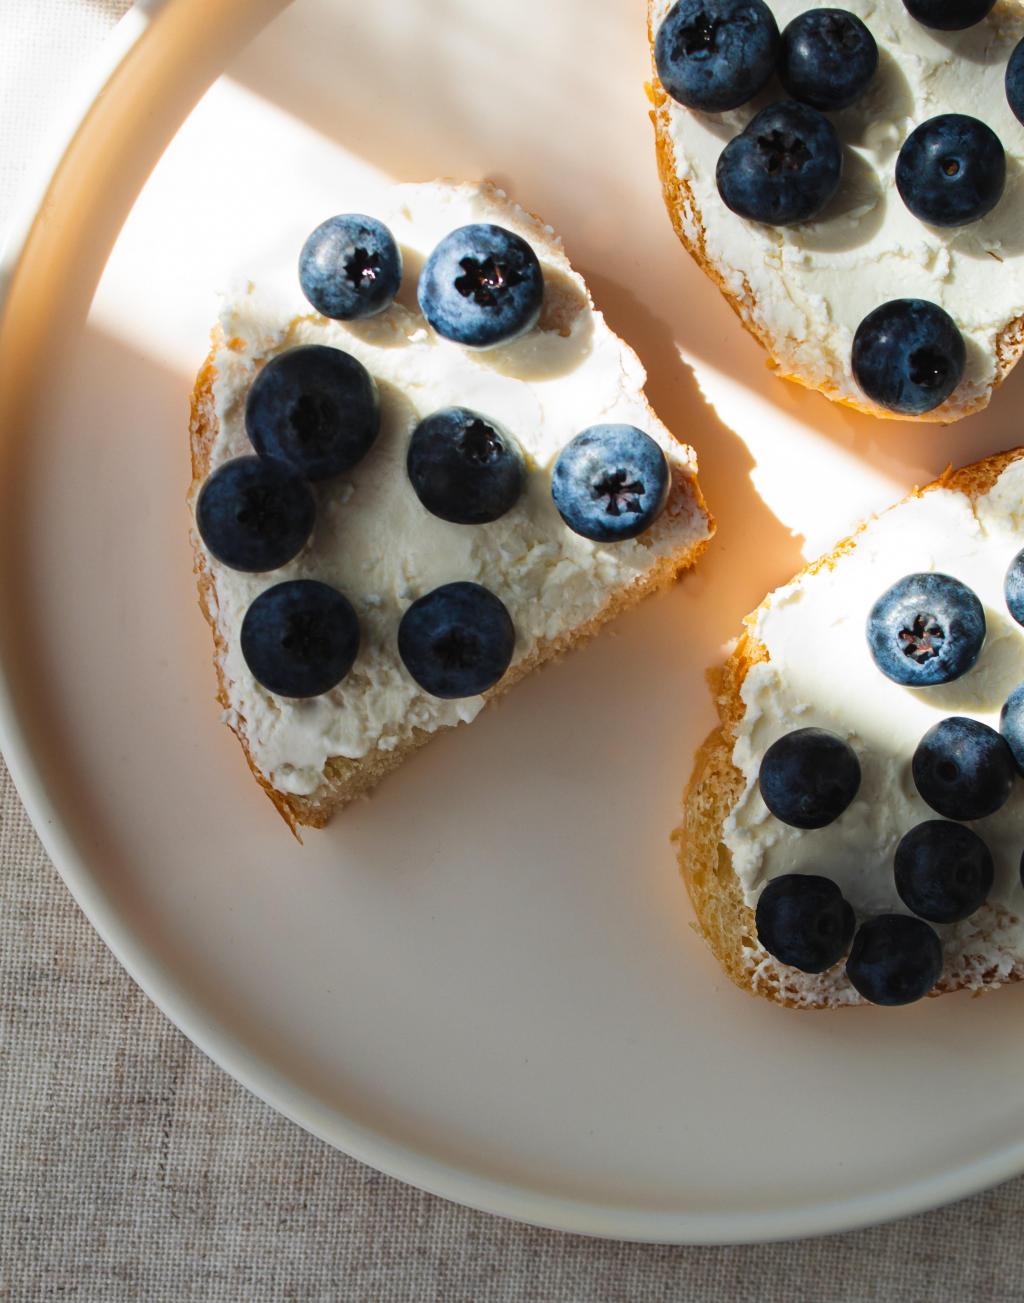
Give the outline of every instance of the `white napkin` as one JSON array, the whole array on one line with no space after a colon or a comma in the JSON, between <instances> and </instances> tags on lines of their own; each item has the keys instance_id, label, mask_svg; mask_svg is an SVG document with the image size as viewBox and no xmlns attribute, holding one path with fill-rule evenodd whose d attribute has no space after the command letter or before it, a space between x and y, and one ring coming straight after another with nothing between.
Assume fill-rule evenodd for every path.
<instances>
[{"instance_id":1,"label":"white napkin","mask_svg":"<svg viewBox=\"0 0 1024 1303\"><path fill-rule=\"evenodd\" d=\"M0 232L6 223L22 179L79 78L87 58L130 5L130 0L0 0Z\"/></svg>"}]
</instances>

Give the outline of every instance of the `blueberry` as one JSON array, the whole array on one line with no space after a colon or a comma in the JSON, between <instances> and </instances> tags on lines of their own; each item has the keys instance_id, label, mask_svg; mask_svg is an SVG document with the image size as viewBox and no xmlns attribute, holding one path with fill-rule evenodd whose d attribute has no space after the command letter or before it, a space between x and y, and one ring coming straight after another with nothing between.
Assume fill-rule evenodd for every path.
<instances>
[{"instance_id":1,"label":"blueberry","mask_svg":"<svg viewBox=\"0 0 1024 1303\"><path fill-rule=\"evenodd\" d=\"M305 698L319 695L332 689L347 675L355 660L361 642L358 620L352 605L340 592L316 580L293 580L277 584L261 593L250 605L242 622L240 641L243 656L254 678L270 692L284 697Z\"/></svg>"},{"instance_id":2,"label":"blueberry","mask_svg":"<svg viewBox=\"0 0 1024 1303\"><path fill-rule=\"evenodd\" d=\"M874 1004L888 1006L906 1005L924 997L934 988L942 973L943 959L941 943L935 931L923 920L905 915L887 914L874 917L862 924L855 937L846 968L846 975L860 995Z\"/></svg>"},{"instance_id":3,"label":"blueberry","mask_svg":"<svg viewBox=\"0 0 1024 1303\"><path fill-rule=\"evenodd\" d=\"M737 108L751 99L767 83L775 68L779 37L776 20L763 0L677 0L662 23L655 40L655 60L659 78L668 95L688 108L714 113Z\"/></svg>"},{"instance_id":4,"label":"blueberry","mask_svg":"<svg viewBox=\"0 0 1024 1303\"><path fill-rule=\"evenodd\" d=\"M858 385L869 398L881 406L902 414L919 415L937 407L949 397L963 376L966 358L964 341L952 318L935 303L919 299L896 299L885 303L868 314L856 329L852 351L852 369Z\"/></svg>"},{"instance_id":5,"label":"blueberry","mask_svg":"<svg viewBox=\"0 0 1024 1303\"><path fill-rule=\"evenodd\" d=\"M773 225L789 225L811 220L820 214L838 189L842 171L842 149L833 124L816 109L790 100L768 105L753 117L745 129L725 146L718 160L715 179L723 202L741 217Z\"/></svg>"},{"instance_id":6,"label":"blueberry","mask_svg":"<svg viewBox=\"0 0 1024 1303\"><path fill-rule=\"evenodd\" d=\"M402 256L392 234L379 220L360 214L346 214L329 218L314 230L304 244L299 261L299 275L302 291L315 309L325 317L340 320L351 320L374 316L389 307L398 291L402 277Z\"/></svg>"},{"instance_id":7,"label":"blueberry","mask_svg":"<svg viewBox=\"0 0 1024 1303\"><path fill-rule=\"evenodd\" d=\"M411 604L402 617L398 632L398 650L406 669L424 691L437 698L452 699L478 695L495 685L504 675L512 659L515 641L515 630L507 609L500 599L481 585L469 582L455 582L440 586Z\"/></svg>"},{"instance_id":8,"label":"blueberry","mask_svg":"<svg viewBox=\"0 0 1024 1303\"><path fill-rule=\"evenodd\" d=\"M847 107L863 94L876 72L878 61L878 49L871 32L859 18L844 9L823 8L806 11L794 18L782 32L779 66L780 79L787 92L794 98L822 110L834 110Z\"/></svg>"},{"instance_id":9,"label":"blueberry","mask_svg":"<svg viewBox=\"0 0 1024 1303\"><path fill-rule=\"evenodd\" d=\"M1005 77L1005 91L1010 108L1019 121L1024 123L1024 38L1015 47L1008 62Z\"/></svg>"},{"instance_id":10,"label":"blueberry","mask_svg":"<svg viewBox=\"0 0 1024 1303\"><path fill-rule=\"evenodd\" d=\"M597 542L618 542L636 537L652 525L666 506L670 485L668 461L659 445L648 435L632 425L608 424L589 427L578 435L561 451L552 473L552 498L565 524L577 534Z\"/></svg>"},{"instance_id":11,"label":"blueberry","mask_svg":"<svg viewBox=\"0 0 1024 1303\"><path fill-rule=\"evenodd\" d=\"M994 875L993 858L986 844L975 832L961 824L942 820L930 820L917 825L902 838L895 851L894 872L896 889L903 903L917 915L932 922L951 923L967 918L985 902L992 887Z\"/></svg>"},{"instance_id":12,"label":"blueberry","mask_svg":"<svg viewBox=\"0 0 1024 1303\"><path fill-rule=\"evenodd\" d=\"M408 450L407 471L414 490L426 509L442 519L459 524L480 524L497 520L517 502L525 486L526 470L523 456L514 439L495 422L462 406L438 411L421 421L414 431Z\"/></svg>"},{"instance_id":13,"label":"blueberry","mask_svg":"<svg viewBox=\"0 0 1024 1303\"><path fill-rule=\"evenodd\" d=\"M965 717L953 716L943 720L924 733L913 756L912 771L915 784L921 797L944 818L965 821L980 819L993 813L1004 805L1012 789L1015 767L1012 753L1006 741L993 729L984 723Z\"/></svg>"},{"instance_id":14,"label":"blueberry","mask_svg":"<svg viewBox=\"0 0 1024 1303\"><path fill-rule=\"evenodd\" d=\"M535 252L523 238L496 224L472 224L457 229L444 238L430 254L419 280L418 301L425 318L440 336L466 346L485 349L510 341L530 330L539 318L543 296L543 273Z\"/></svg>"},{"instance_id":15,"label":"blueberry","mask_svg":"<svg viewBox=\"0 0 1024 1303\"><path fill-rule=\"evenodd\" d=\"M985 123L966 115L949 113L931 118L916 128L901 147L896 163L895 178L898 191L909 211L920 220L941 227L956 227L976 221L992 210L1003 194L1006 172L1005 153L998 137Z\"/></svg>"},{"instance_id":16,"label":"blueberry","mask_svg":"<svg viewBox=\"0 0 1024 1303\"><path fill-rule=\"evenodd\" d=\"M926 687L953 681L969 671L976 663L986 636L986 622L983 607L973 591L954 577L936 572L907 574L883 593L874 604L868 616L866 631L870 652L878 669L895 683L912 687Z\"/></svg>"},{"instance_id":17,"label":"blueberry","mask_svg":"<svg viewBox=\"0 0 1024 1303\"><path fill-rule=\"evenodd\" d=\"M806 727L791 732L781 737L768 748L762 760L759 775L761 795L772 814L785 823L802 829L817 829L830 824L843 813L856 796L861 780L860 765L852 748L839 735L818 727Z\"/></svg>"},{"instance_id":18,"label":"blueberry","mask_svg":"<svg viewBox=\"0 0 1024 1303\"><path fill-rule=\"evenodd\" d=\"M1018 624L1024 625L1024 548L1012 560L1005 576L1004 583L1004 597L1010 614Z\"/></svg>"},{"instance_id":19,"label":"blueberry","mask_svg":"<svg viewBox=\"0 0 1024 1303\"><path fill-rule=\"evenodd\" d=\"M839 961L848 951L855 929L855 914L834 882L819 875L787 874L770 880L763 890L757 902L755 918L758 940L767 951L782 963L810 973L823 972Z\"/></svg>"},{"instance_id":20,"label":"blueberry","mask_svg":"<svg viewBox=\"0 0 1024 1303\"><path fill-rule=\"evenodd\" d=\"M923 25L937 30L952 31L963 30L980 22L994 7L995 0L903 0L904 5L910 15Z\"/></svg>"},{"instance_id":21,"label":"blueberry","mask_svg":"<svg viewBox=\"0 0 1024 1303\"><path fill-rule=\"evenodd\" d=\"M244 455L224 463L207 478L196 501L196 524L206 549L219 561L233 569L254 572L269 571L287 563L302 549L314 528L316 507L309 485L285 463L275 459Z\"/></svg>"},{"instance_id":22,"label":"blueberry","mask_svg":"<svg viewBox=\"0 0 1024 1303\"><path fill-rule=\"evenodd\" d=\"M309 480L322 480L349 470L360 461L372 445L379 430L379 403L376 385L366 369L353 357L339 349L318 345L305 345L291 349L271 359L258 374L249 391L245 411L245 428L258 454L280 458Z\"/></svg>"},{"instance_id":23,"label":"blueberry","mask_svg":"<svg viewBox=\"0 0 1024 1303\"><path fill-rule=\"evenodd\" d=\"M1001 709L1000 720L1000 732L1010 748L1019 773L1024 774L1024 682L1012 691Z\"/></svg>"}]
</instances>

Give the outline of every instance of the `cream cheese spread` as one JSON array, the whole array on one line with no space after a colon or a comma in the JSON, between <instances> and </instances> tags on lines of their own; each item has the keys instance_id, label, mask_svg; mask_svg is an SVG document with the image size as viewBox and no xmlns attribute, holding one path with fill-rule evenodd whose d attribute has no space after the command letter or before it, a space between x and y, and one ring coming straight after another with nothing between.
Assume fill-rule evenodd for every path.
<instances>
[{"instance_id":1,"label":"cream cheese spread","mask_svg":"<svg viewBox=\"0 0 1024 1303\"><path fill-rule=\"evenodd\" d=\"M1024 540L1024 461L1012 461L989 492L973 501L958 491L938 488L910 498L870 521L834 565L822 565L772 593L750 619L749 634L767 650L768 660L750 667L740 692L746 712L737 726L733 760L745 779L745 792L725 822L723 836L747 903L753 906L767 880L787 872L816 873L834 879L861 918L881 912L909 913L894 890L893 859L898 840L917 823L938 817L917 793L910 767L915 747L927 729L948 715L965 715L998 728L1000 710L1010 692L1024 679L1024 630L1009 616L1003 594L1003 575ZM975 668L956 681L932 688L910 689L890 681L875 666L864 635L868 613L878 597L904 574L936 570L955 576L974 590L984 607L988 634ZM1019 876L1024 839L1024 779L1018 779L1004 808L971 825L989 846L995 861L995 882L987 906L962 923L936 929L943 938L948 967L972 985L999 980L1024 953L1024 893ZM817 831L800 831L771 816L756 785L760 761L768 747L787 731L813 725L831 729L851 743L862 766L862 783L856 799L834 823ZM805 982L838 986L853 1003L858 997L838 971Z\"/></svg>"},{"instance_id":2,"label":"cream cheese spread","mask_svg":"<svg viewBox=\"0 0 1024 1303\"><path fill-rule=\"evenodd\" d=\"M849 368L854 331L869 311L892 298L919 297L938 303L951 315L966 339L967 361L964 379L940 412L952 415L985 404L997 375L997 342L1004 329L1024 314L1024 129L1008 107L1003 82L1008 57L1024 33L1024 7L1002 0L985 21L962 32L933 31L913 20L900 0L843 0L843 7L863 19L880 48L879 72L862 98L849 108L829 115L844 145L844 176L837 195L818 221L788 228L767 226L740 218L725 206L716 189L715 171L719 153L761 107L787 96L775 80L750 104L722 114L695 113L669 99L667 109L678 177L691 189L696 210L681 214L688 238L704 255L757 333L765 339L782 370L833 396L865 403ZM895 186L894 170L899 149L914 127L937 114L954 112L978 117L998 134L1007 155L1007 184L1002 198L990 215L962 228L940 229L923 224L908 211ZM810 0L767 0L781 30L795 15L817 6ZM656 32L673 0L652 0L652 29Z\"/></svg>"},{"instance_id":3,"label":"cream cheese spread","mask_svg":"<svg viewBox=\"0 0 1024 1303\"><path fill-rule=\"evenodd\" d=\"M319 507L314 537L294 561L270 574L237 573L205 557L215 582L216 620L228 650L222 664L231 717L244 731L256 767L282 792L307 796L319 787L328 757L361 758L376 749L391 750L414 733L473 720L485 703L482 695L448 702L425 694L404 669L396 649L399 618L411 602L443 583L471 579L491 589L506 603L517 631L513 667L539 648L599 614L615 591L641 581L657 563L703 541L711 531L697 494L686 490L696 473L695 455L656 420L643 397L644 372L635 354L616 337L590 302L584 282L570 267L553 232L488 187L434 183L396 187L393 211L376 214L390 226L404 253L405 279L398 301L379 317L343 324L311 315L295 284L294 302L266 304L251 285L229 299L221 315L222 342L215 357L214 393L218 425L209 467L252 451L244 426L244 398L261 363L290 346L314 343L334 346L352 353L376 379L381 399L381 432L367 457L348 474L314 487ZM522 339L488 352L473 352L433 334L415 305L416 271L439 240L461 224L494 220L527 238L539 256L545 274L545 304L539 326ZM264 588L292 578L317 578L343 591L358 611L363 640L354 668L336 690L302 702L274 697L253 680L239 649L239 628L248 605ZM597 422L633 423L648 432L668 454L676 486L663 516L638 540L601 545L574 534L562 523L550 497L550 472L560 450L582 429ZM480 527L450 524L427 513L409 483L404 458L417 421L442 407L467 406L500 423L516 437L529 463L528 486L520 502L500 520Z\"/></svg>"}]
</instances>

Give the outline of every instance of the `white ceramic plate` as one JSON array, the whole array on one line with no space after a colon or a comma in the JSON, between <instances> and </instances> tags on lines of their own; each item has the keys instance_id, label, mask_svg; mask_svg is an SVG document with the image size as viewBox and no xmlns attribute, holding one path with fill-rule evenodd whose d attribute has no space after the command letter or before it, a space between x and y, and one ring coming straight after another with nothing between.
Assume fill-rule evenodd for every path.
<instances>
[{"instance_id":1,"label":"white ceramic plate","mask_svg":"<svg viewBox=\"0 0 1024 1303\"><path fill-rule=\"evenodd\" d=\"M107 942L162 1008L229 1072L305 1127L373 1165L447 1196L526 1220L603 1235L679 1241L755 1240L840 1229L920 1209L992 1183L1024 1168L1020 992L831 1016L794 1015L732 989L695 935L668 841L694 749L713 721L703 675L748 608L857 517L943 469L1015 442L1023 377L1010 380L988 414L946 431L870 422L775 380L718 295L677 246L661 206L642 84L647 70L642 5L606 0L392 0L387 6L299 0L243 45L282 5L274 0L172 0L135 13L115 38L48 187L14 230L0 356L0 652L4 749L36 824L66 880ZM299 847L249 777L236 743L216 718L209 641L193 595L185 507L187 398L224 282L293 262L305 233L331 211L371 206L386 179L495 176L558 228L612 323L648 361L651 397L668 424L696 445L720 535L700 572L464 729L433 744L366 802Z\"/></svg>"}]
</instances>

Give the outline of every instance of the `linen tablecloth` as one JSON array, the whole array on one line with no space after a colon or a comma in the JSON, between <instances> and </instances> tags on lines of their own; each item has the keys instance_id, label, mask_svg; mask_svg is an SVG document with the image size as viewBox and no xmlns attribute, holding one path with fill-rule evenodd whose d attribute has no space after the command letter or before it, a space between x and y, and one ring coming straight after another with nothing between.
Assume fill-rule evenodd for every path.
<instances>
[{"instance_id":1,"label":"linen tablecloth","mask_svg":"<svg viewBox=\"0 0 1024 1303\"><path fill-rule=\"evenodd\" d=\"M593 1241L515 1225L418 1192L342 1156L271 1111L207 1060L151 1004L112 958L70 898L34 835L5 769L0 768L0 1301L59 1299L117 1303L121 1300L333 1300L543 1303L697 1299L733 1303L1009 1300L1024 1297L1024 1179L926 1216L863 1232L799 1243L739 1248L675 1248ZM127 5L126 0L0 0L0 226L5 222L18 183L82 64Z\"/></svg>"}]
</instances>

